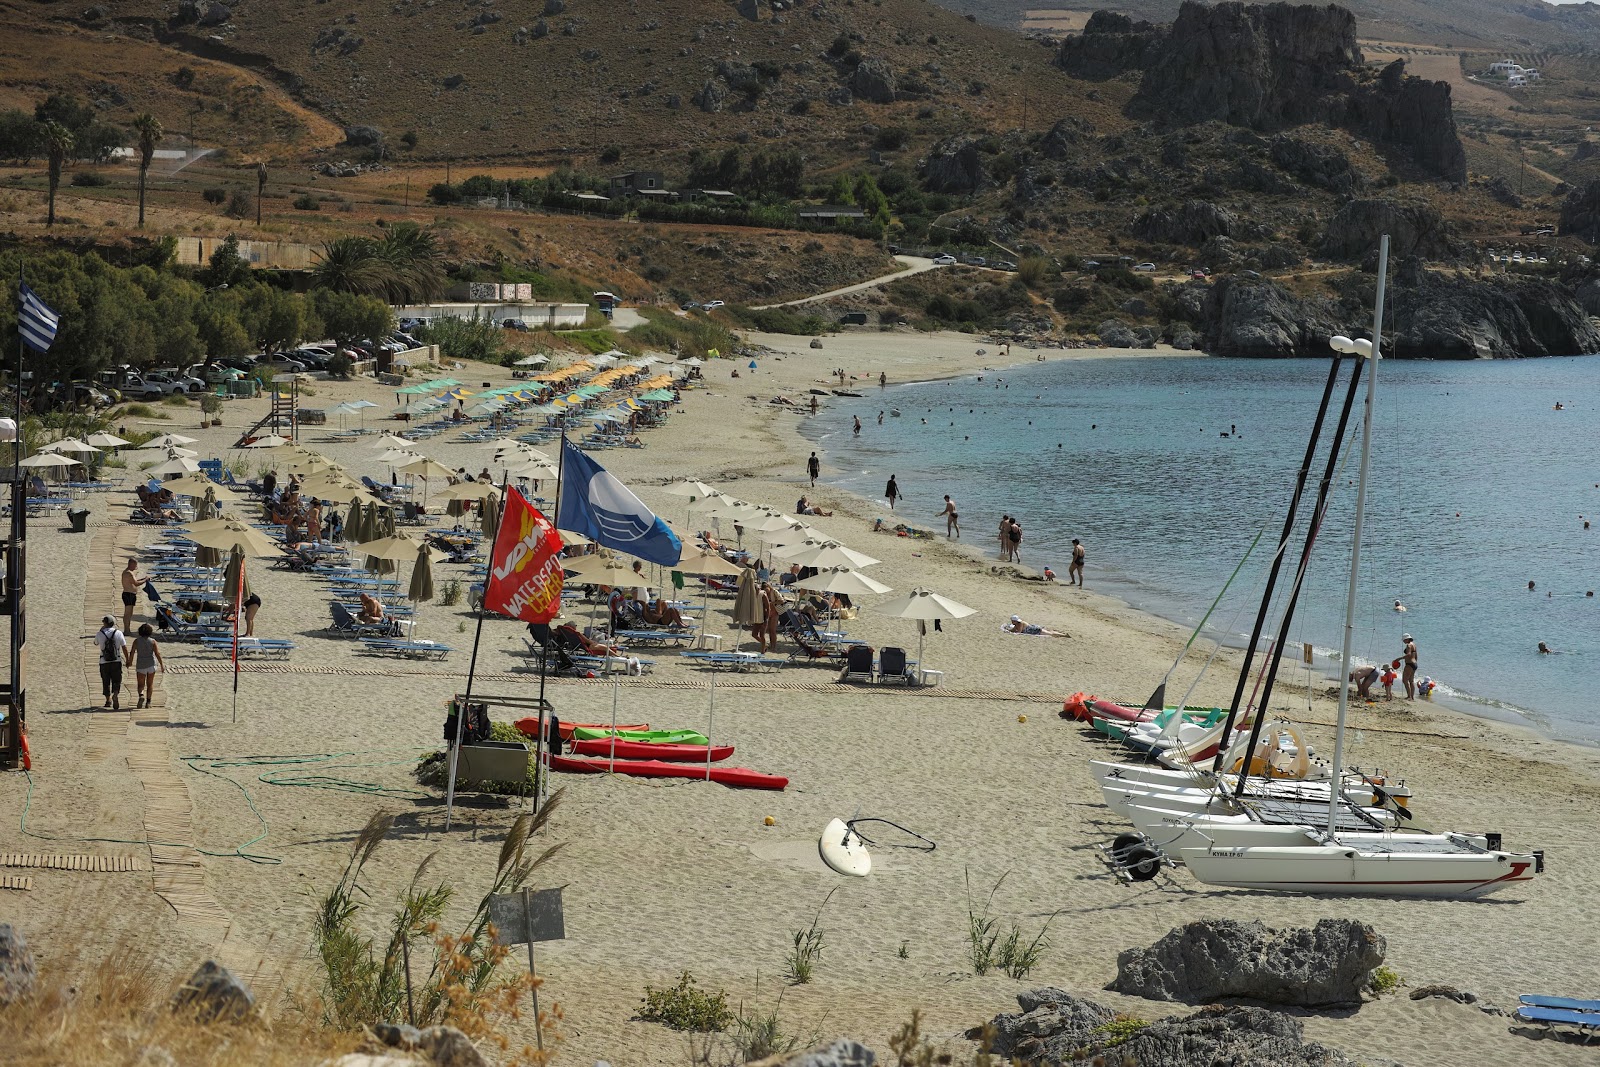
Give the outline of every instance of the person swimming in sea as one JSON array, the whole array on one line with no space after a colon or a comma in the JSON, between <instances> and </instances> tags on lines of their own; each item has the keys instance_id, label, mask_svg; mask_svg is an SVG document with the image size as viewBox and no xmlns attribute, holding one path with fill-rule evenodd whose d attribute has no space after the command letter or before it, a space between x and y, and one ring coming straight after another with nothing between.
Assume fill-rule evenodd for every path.
<instances>
[{"instance_id":1,"label":"person swimming in sea","mask_svg":"<svg viewBox=\"0 0 1600 1067\"><path fill-rule=\"evenodd\" d=\"M1403 613L1408 611L1407 607L1403 604L1401 600L1395 599L1393 609L1394 611Z\"/></svg>"},{"instance_id":2,"label":"person swimming in sea","mask_svg":"<svg viewBox=\"0 0 1600 1067\"><path fill-rule=\"evenodd\" d=\"M1549 654L1553 653L1553 649L1549 648L1546 642L1539 641L1537 651L1542 654Z\"/></svg>"}]
</instances>

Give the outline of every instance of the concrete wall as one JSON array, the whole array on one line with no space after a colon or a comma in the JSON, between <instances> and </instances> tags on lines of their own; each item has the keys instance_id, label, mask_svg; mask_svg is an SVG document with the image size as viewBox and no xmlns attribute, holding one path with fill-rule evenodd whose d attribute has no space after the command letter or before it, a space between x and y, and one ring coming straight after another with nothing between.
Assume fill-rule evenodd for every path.
<instances>
[{"instance_id":1,"label":"concrete wall","mask_svg":"<svg viewBox=\"0 0 1600 1067\"><path fill-rule=\"evenodd\" d=\"M570 329L582 327L591 305L580 303L544 303L519 301L506 303L454 303L394 307L396 319L412 318L431 319L441 317L471 318L475 315L491 319L497 323L507 319L520 319L535 328Z\"/></svg>"},{"instance_id":2,"label":"concrete wall","mask_svg":"<svg viewBox=\"0 0 1600 1067\"><path fill-rule=\"evenodd\" d=\"M304 244L239 240L239 255L254 267L289 270L310 270L315 261L313 247ZM222 237L199 237L187 236L178 238L176 262L181 265L204 266L223 241Z\"/></svg>"}]
</instances>

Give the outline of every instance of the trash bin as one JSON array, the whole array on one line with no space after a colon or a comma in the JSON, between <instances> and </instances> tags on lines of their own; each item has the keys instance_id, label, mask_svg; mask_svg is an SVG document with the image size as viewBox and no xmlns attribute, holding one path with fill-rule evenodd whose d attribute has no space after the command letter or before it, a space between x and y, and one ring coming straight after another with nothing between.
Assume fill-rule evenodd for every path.
<instances>
[{"instance_id":1,"label":"trash bin","mask_svg":"<svg viewBox=\"0 0 1600 1067\"><path fill-rule=\"evenodd\" d=\"M79 533L86 532L86 526L90 511L86 508L73 508L68 510L67 514L70 524L71 532Z\"/></svg>"}]
</instances>

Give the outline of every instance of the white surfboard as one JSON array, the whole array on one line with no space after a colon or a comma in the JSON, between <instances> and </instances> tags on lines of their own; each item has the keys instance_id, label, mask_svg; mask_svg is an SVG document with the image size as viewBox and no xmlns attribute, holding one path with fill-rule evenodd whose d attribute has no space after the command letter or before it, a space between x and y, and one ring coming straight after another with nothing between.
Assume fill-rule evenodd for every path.
<instances>
[{"instance_id":1,"label":"white surfboard","mask_svg":"<svg viewBox=\"0 0 1600 1067\"><path fill-rule=\"evenodd\" d=\"M818 845L821 858L831 868L842 875L863 877L870 873L872 865L871 856L859 834L852 832L842 820L835 818L828 823L820 836Z\"/></svg>"}]
</instances>

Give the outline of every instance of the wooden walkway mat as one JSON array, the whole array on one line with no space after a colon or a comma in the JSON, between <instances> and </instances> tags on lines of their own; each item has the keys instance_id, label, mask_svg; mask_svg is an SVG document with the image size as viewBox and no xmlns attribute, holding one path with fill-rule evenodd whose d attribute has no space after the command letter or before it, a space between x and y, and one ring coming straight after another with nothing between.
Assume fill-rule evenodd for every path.
<instances>
[{"instance_id":1,"label":"wooden walkway mat","mask_svg":"<svg viewBox=\"0 0 1600 1067\"><path fill-rule=\"evenodd\" d=\"M26 876L0 875L0 889L26 891L31 891L33 887L33 881L31 877Z\"/></svg>"},{"instance_id":2,"label":"wooden walkway mat","mask_svg":"<svg viewBox=\"0 0 1600 1067\"><path fill-rule=\"evenodd\" d=\"M35 868L103 873L126 872L136 872L146 869L138 857L130 855L0 853L0 867Z\"/></svg>"},{"instance_id":3,"label":"wooden walkway mat","mask_svg":"<svg viewBox=\"0 0 1600 1067\"><path fill-rule=\"evenodd\" d=\"M98 530L92 536L88 557L83 632L92 636L99 630L103 616L109 613L121 620L120 585L118 575L129 555L137 550L140 534L138 529L125 523ZM101 763L122 748L128 724L128 712L125 707L118 710L98 710L89 716L84 757L88 763ZM93 640L85 640L83 655L87 707L100 709L103 701L98 662L98 650ZM129 702L136 701L132 672L125 671L124 695Z\"/></svg>"}]
</instances>

